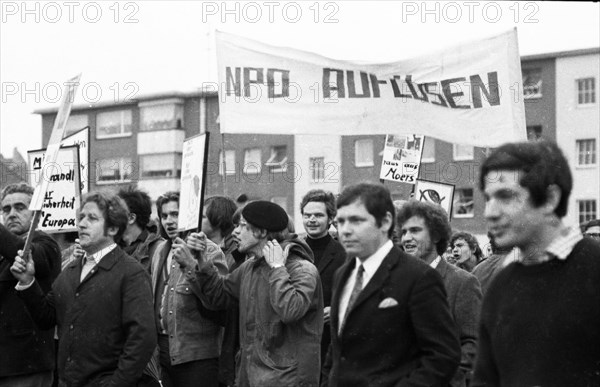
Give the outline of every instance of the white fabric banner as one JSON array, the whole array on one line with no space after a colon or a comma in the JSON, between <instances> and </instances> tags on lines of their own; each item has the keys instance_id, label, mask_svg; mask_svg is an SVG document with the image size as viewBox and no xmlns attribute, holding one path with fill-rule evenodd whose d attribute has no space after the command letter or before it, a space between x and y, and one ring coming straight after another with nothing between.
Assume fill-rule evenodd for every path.
<instances>
[{"instance_id":1,"label":"white fabric banner","mask_svg":"<svg viewBox=\"0 0 600 387\"><path fill-rule=\"evenodd\" d=\"M520 61L518 52L516 28L499 35L456 46L421 57L384 64L368 64L330 59L319 55L290 48L271 46L252 40L222 32L216 33L219 87L221 133L239 133L349 135L404 133L420 133L450 142L485 147L494 147L506 142L526 140L526 132ZM400 49L398 42L390 41L390 48Z\"/></svg>"}]
</instances>

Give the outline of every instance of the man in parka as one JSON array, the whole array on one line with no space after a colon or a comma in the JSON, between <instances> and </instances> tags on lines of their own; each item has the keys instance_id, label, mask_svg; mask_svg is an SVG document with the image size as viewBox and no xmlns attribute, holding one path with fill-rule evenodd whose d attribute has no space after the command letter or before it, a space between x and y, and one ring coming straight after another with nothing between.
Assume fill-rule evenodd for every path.
<instances>
[{"instance_id":1,"label":"man in parka","mask_svg":"<svg viewBox=\"0 0 600 387\"><path fill-rule=\"evenodd\" d=\"M323 296L318 271L312 262L313 254L305 242L286 232L289 217L279 205L266 201L254 201L244 207L240 221L234 230L233 235L239 251L246 254L248 258L237 270L226 276L219 275L216 268L201 255L190 283L199 290L198 294L208 308L224 309L230 297L239 300L241 357L238 365L237 386L244 387L319 386L320 342L323 324ZM203 251L205 235L201 234L191 234L186 243L193 250Z\"/></svg>"}]
</instances>

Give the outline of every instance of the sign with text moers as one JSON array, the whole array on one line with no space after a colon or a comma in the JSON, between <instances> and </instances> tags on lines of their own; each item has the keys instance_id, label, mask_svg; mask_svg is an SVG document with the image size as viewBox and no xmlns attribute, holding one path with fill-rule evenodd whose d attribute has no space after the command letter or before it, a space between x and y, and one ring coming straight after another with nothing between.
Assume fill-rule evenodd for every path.
<instances>
[{"instance_id":1,"label":"sign with text moers","mask_svg":"<svg viewBox=\"0 0 600 387\"><path fill-rule=\"evenodd\" d=\"M408 134L416 132L450 142L485 147L495 147L508 141L526 140L526 131L520 60L518 50L516 28L501 34L455 46L417 58L382 64L369 64L331 59L312 53L284 47L277 47L223 32L217 32L216 39L219 84L220 126L222 133L245 133L343 135L388 134L391 128L410 128ZM397 49L401 49L396 42L389 41Z\"/></svg>"}]
</instances>

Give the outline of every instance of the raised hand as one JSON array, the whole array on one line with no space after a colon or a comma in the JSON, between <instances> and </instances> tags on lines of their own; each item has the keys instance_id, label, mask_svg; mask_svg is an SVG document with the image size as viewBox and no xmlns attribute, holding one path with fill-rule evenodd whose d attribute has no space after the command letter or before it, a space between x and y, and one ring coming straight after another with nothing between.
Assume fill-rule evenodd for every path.
<instances>
[{"instance_id":1,"label":"raised hand","mask_svg":"<svg viewBox=\"0 0 600 387\"><path fill-rule=\"evenodd\" d=\"M290 249L291 245L286 246L285 250L283 250L277 241L274 238L272 241L268 241L263 249L263 255L267 263L271 268L275 268L279 267L284 266Z\"/></svg>"},{"instance_id":2,"label":"raised hand","mask_svg":"<svg viewBox=\"0 0 600 387\"><path fill-rule=\"evenodd\" d=\"M185 241L177 236L172 245L173 255L173 259L179 264L181 268L186 269L191 269L195 266L197 262L192 252Z\"/></svg>"}]
</instances>

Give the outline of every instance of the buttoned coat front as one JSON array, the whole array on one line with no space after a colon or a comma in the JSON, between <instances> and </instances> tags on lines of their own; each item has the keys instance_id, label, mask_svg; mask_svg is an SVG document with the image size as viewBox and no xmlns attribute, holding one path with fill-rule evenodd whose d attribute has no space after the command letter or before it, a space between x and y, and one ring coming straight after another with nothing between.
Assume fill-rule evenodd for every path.
<instances>
[{"instance_id":1,"label":"buttoned coat front","mask_svg":"<svg viewBox=\"0 0 600 387\"><path fill-rule=\"evenodd\" d=\"M97 386L126 387L135 386L152 354L157 341L152 309L152 296L149 276L142 266L133 258L125 254L120 248L116 248L103 257L100 261L84 279L80 281L82 266L81 257L70 263L57 278L50 292L45 296L36 281L29 289L19 292L36 324L46 328L58 325L59 346L58 351L58 377L69 387Z\"/></svg>"}]
</instances>

